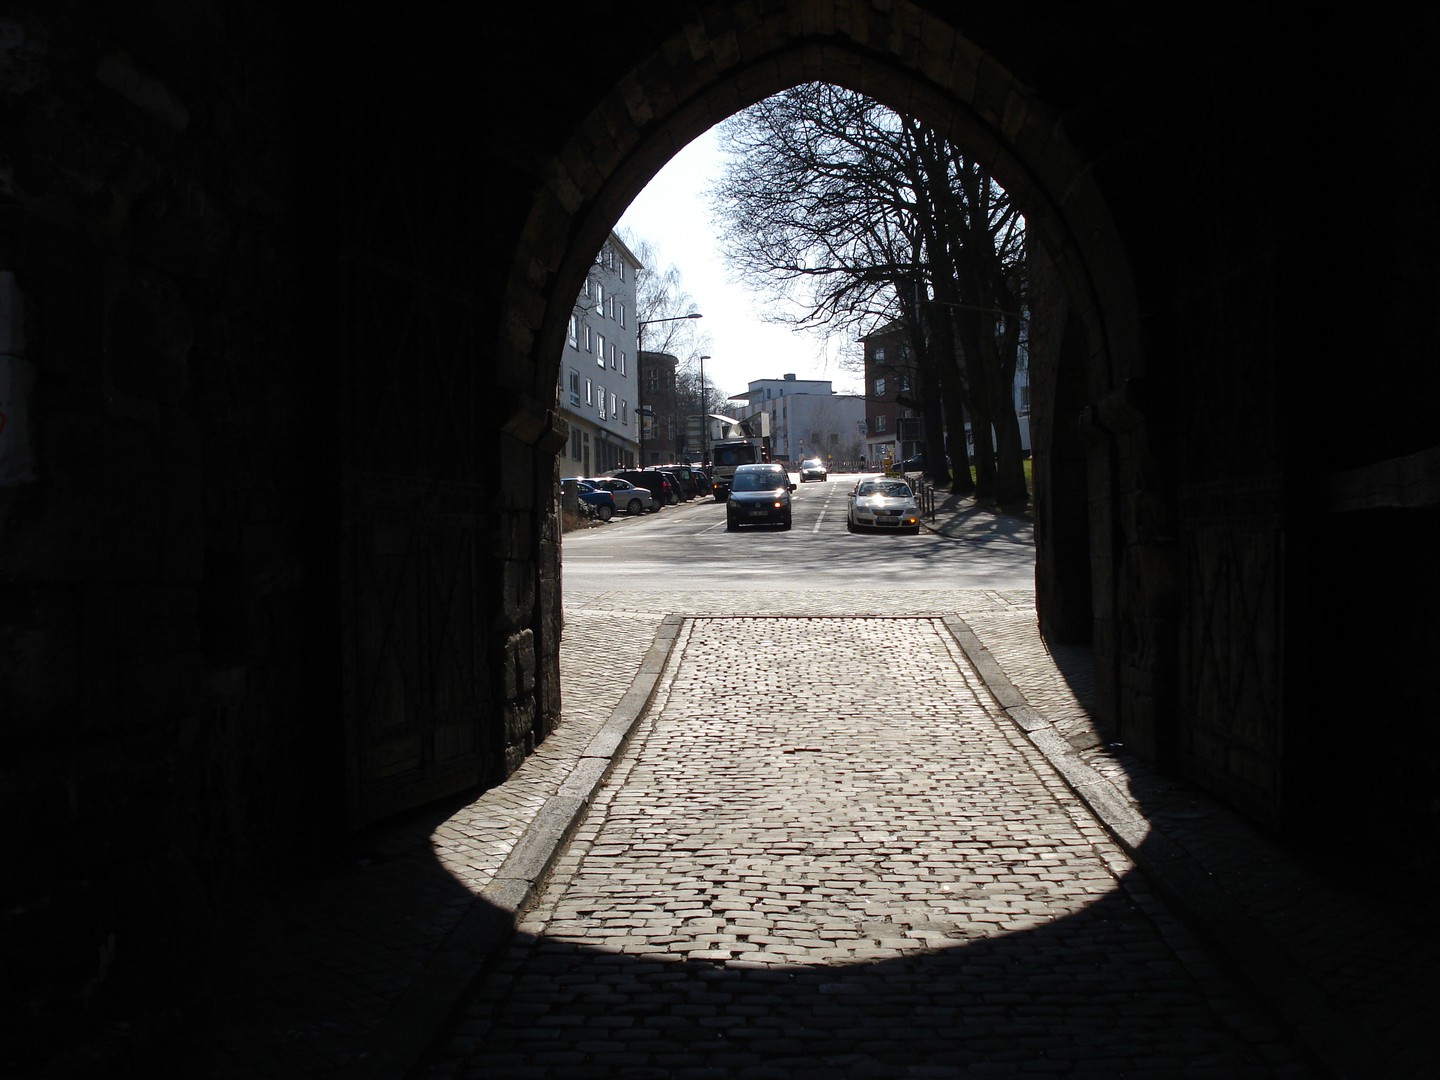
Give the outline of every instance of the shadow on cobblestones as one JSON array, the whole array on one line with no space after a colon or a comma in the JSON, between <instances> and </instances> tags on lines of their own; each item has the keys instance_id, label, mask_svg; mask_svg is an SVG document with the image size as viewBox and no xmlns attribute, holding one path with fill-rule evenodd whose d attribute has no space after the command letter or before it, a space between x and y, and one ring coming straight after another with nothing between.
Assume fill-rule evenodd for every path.
<instances>
[{"instance_id":1,"label":"shadow on cobblestones","mask_svg":"<svg viewBox=\"0 0 1440 1080\"><path fill-rule=\"evenodd\" d=\"M874 962L844 965L772 967L610 953L551 938L522 937L488 989L492 1014L459 1030L452 1044L471 1053L430 1061L420 1074L431 1077L652 1077L726 1076L803 1078L995 1075L1139 1076L1304 1077L1324 1075L1267 1022L1254 1004L1227 996L1227 983L1196 960L1187 971L1176 966L1171 949L1185 949L1175 926L1162 926L1159 936L1125 893L1113 892L1083 910L1028 931L1008 933L958 917L925 926L876 921L855 927L854 947L893 950L899 940L977 938L967 944Z\"/></svg>"}]
</instances>

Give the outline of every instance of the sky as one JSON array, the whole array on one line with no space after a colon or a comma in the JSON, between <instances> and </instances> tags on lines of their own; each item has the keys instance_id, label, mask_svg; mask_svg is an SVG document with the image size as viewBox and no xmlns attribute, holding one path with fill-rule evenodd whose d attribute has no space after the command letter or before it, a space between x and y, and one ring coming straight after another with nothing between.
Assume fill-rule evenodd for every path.
<instances>
[{"instance_id":1,"label":"sky","mask_svg":"<svg viewBox=\"0 0 1440 1080\"><path fill-rule=\"evenodd\" d=\"M722 162L714 127L679 152L644 189L617 223L616 231L652 246L658 271L673 264L679 272L681 286L704 316L696 328L709 336L705 373L708 383L727 396L744 391L751 380L778 379L791 372L801 379L829 379L835 392L860 393L863 377L841 370L833 357L845 341L823 343L811 334L801 334L765 321L760 310L761 299L743 286L731 283L718 249L717 231L710 223L711 213L707 191L718 177Z\"/></svg>"}]
</instances>

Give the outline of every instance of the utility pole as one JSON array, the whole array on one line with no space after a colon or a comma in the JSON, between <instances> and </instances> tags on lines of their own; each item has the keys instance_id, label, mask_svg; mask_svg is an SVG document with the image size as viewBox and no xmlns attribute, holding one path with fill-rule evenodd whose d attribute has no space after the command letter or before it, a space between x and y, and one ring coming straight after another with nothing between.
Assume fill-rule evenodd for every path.
<instances>
[{"instance_id":1,"label":"utility pole","mask_svg":"<svg viewBox=\"0 0 1440 1080\"><path fill-rule=\"evenodd\" d=\"M701 457L702 467L709 468L708 451L708 396L704 373L704 361L713 358L708 355L702 355L699 359L701 404L700 417L702 425L702 453Z\"/></svg>"}]
</instances>

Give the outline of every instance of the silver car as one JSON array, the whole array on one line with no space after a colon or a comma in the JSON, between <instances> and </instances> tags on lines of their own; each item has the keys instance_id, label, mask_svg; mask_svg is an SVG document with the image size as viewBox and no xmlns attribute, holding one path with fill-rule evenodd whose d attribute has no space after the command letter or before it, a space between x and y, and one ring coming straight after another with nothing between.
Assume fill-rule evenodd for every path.
<instances>
[{"instance_id":1,"label":"silver car","mask_svg":"<svg viewBox=\"0 0 1440 1080\"><path fill-rule=\"evenodd\" d=\"M823 461L818 458L810 458L802 461L799 468L799 479L801 483L811 480L824 481L828 479L828 471Z\"/></svg>"},{"instance_id":2,"label":"silver car","mask_svg":"<svg viewBox=\"0 0 1440 1080\"><path fill-rule=\"evenodd\" d=\"M629 515L636 516L648 510L657 510L661 507L659 502L650 490L638 487L623 479L612 477L587 478L587 482L600 489L610 491L614 498L617 507L625 510Z\"/></svg>"},{"instance_id":3,"label":"silver car","mask_svg":"<svg viewBox=\"0 0 1440 1080\"><path fill-rule=\"evenodd\" d=\"M853 532L863 529L893 529L918 534L920 530L919 512L913 490L905 480L889 477L877 477L859 480L850 496L847 517L847 530Z\"/></svg>"}]
</instances>

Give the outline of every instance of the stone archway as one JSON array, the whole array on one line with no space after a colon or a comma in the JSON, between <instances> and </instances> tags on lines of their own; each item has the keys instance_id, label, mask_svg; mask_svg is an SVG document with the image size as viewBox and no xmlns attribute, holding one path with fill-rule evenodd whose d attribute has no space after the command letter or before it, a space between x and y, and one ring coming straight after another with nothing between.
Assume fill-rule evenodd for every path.
<instances>
[{"instance_id":1,"label":"stone archway","mask_svg":"<svg viewBox=\"0 0 1440 1080\"><path fill-rule=\"evenodd\" d=\"M1042 544L1091 551L1091 513L1103 516L1096 555L1056 559L1054 550L1040 552L1042 621L1064 636L1114 648L1120 538L1109 528L1110 492L1088 503L1075 438L1076 401L1100 400L1143 373L1136 299L1128 262L1089 164L1061 133L1059 121L1036 96L955 27L906 4L885 18L838 1L821 18L799 19L792 4L741 25L742 10L709 9L701 27L685 25L652 47L539 169L546 181L531 205L507 283L506 311L531 317L506 319L511 362L536 372L536 390L554 384L565 320L595 251L629 202L681 145L742 107L802 81L830 81L870 95L897 109L920 117L984 160L1020 205L1063 300L1055 305L1057 345L1038 377L1054 383L1059 365L1066 368L1061 457L1048 455L1056 395L1042 394L1043 410L1036 417L1040 498L1064 493L1043 511L1048 523ZM1126 448L1104 438L1091 441L1089 476L1145 469L1107 463ZM1107 624L1097 632L1091 629L1092 574L1103 602L1095 614ZM1057 483L1045 472L1053 459L1063 462L1066 473Z\"/></svg>"}]
</instances>

